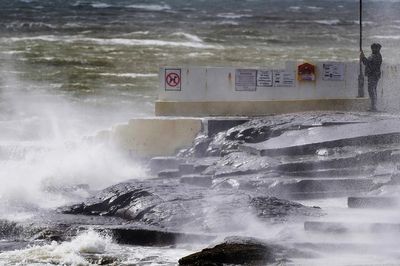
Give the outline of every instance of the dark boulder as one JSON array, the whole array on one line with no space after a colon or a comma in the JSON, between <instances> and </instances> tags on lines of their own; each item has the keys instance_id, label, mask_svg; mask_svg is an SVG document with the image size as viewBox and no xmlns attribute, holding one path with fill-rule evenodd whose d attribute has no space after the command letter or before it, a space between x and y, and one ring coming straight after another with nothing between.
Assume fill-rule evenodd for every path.
<instances>
[{"instance_id":1,"label":"dark boulder","mask_svg":"<svg viewBox=\"0 0 400 266\"><path fill-rule=\"evenodd\" d=\"M222 243L210 248L203 249L203 250L180 259L179 261L179 265L201 266L212 265L224 265L228 264L239 265L264 265L277 262L277 258L276 254L284 249L284 248L278 245L273 245L262 242L255 239L249 238L243 239L234 237L227 239Z\"/></svg>"}]
</instances>

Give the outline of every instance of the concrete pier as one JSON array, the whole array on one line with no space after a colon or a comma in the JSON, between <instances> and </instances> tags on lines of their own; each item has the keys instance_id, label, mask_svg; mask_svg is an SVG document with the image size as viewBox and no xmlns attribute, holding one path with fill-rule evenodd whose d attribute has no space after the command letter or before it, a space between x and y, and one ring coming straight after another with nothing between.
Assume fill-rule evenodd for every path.
<instances>
[{"instance_id":1,"label":"concrete pier","mask_svg":"<svg viewBox=\"0 0 400 266\"><path fill-rule=\"evenodd\" d=\"M123 124L116 126L109 131L100 132L96 137L97 140L104 141L109 143L128 152L131 156L148 157L174 155L178 150L187 146L191 145L196 136L202 131L202 120L197 118L137 118L129 121L128 124Z\"/></svg>"},{"instance_id":2,"label":"concrete pier","mask_svg":"<svg viewBox=\"0 0 400 266\"><path fill-rule=\"evenodd\" d=\"M261 116L266 115L287 113L318 110L327 111L331 110L352 111L362 111L367 110L369 103L369 99L365 98L355 98L353 99L321 99L299 100L290 100L250 101L207 101L170 101L158 100L155 104L155 114L158 116L179 116L181 115L197 117L206 116Z\"/></svg>"}]
</instances>

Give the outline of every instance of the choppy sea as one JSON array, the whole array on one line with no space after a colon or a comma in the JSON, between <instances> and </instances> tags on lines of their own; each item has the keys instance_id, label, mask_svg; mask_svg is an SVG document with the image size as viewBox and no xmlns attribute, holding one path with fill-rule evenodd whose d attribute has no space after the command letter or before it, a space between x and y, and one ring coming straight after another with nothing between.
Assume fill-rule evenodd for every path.
<instances>
[{"instance_id":1,"label":"choppy sea","mask_svg":"<svg viewBox=\"0 0 400 266\"><path fill-rule=\"evenodd\" d=\"M141 167L116 152L82 142L83 138L133 117L153 115L160 66L173 65L252 66L281 66L287 60L329 60L352 61L358 59L359 28L358 0L350 0L148 0L0 0L0 218L27 220L35 210L52 208L81 199L86 195L61 195L49 192L46 188L86 183L96 190L128 178L140 177L143 173ZM400 56L398 49L400 42L400 0L364 0L364 47L367 51L371 42L380 42L385 63L398 63ZM88 248L113 250L117 247L110 240L90 232L66 243L0 253L0 265L79 264L81 248L93 242L98 246ZM189 251L148 249L142 252L130 251L139 260L149 258L160 264L173 265L176 258ZM136 261L133 255L127 260Z\"/></svg>"}]
</instances>

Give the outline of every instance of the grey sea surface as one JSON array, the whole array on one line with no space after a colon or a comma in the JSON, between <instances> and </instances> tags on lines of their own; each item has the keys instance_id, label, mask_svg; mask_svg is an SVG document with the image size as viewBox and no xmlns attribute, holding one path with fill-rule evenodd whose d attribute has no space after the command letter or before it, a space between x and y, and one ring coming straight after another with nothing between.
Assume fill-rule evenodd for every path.
<instances>
[{"instance_id":1,"label":"grey sea surface","mask_svg":"<svg viewBox=\"0 0 400 266\"><path fill-rule=\"evenodd\" d=\"M296 1L258 0L237 1L233 0L218 1L204 0L185 1L181 0L157 1L101 0L97 1L21 0L21 1L0 1L0 49L2 80L2 87L12 82L8 78L25 81L22 90L40 90L46 87L50 92L81 102L86 106L107 106L113 110L128 107L139 115L152 114L156 93L158 68L165 65L270 66L283 65L286 60L335 60L350 61L358 59L359 24L358 1L342 0L337 1L311 0ZM364 39L366 51L372 42L379 41L384 46L382 51L385 62L397 63L400 57L396 51L400 37L399 1L370 0L364 2ZM8 104L2 103L2 117Z\"/></svg>"}]
</instances>

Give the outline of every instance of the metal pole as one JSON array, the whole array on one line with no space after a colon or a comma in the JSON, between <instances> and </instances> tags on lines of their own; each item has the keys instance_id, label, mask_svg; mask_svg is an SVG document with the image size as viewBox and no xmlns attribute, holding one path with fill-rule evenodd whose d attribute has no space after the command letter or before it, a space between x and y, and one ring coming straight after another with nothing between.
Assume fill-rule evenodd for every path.
<instances>
[{"instance_id":1,"label":"metal pole","mask_svg":"<svg viewBox=\"0 0 400 266\"><path fill-rule=\"evenodd\" d=\"M360 52L362 49L362 34L363 32L362 33L363 28L362 21L362 14L363 16L362 11L363 11L362 8L362 0L359 0L359 20L360 36L359 44L360 46Z\"/></svg>"},{"instance_id":2,"label":"metal pole","mask_svg":"<svg viewBox=\"0 0 400 266\"><path fill-rule=\"evenodd\" d=\"M364 77L363 73L362 60L360 59L359 63L359 67L358 86L358 97L364 97ZM360 36L359 42L360 48L359 46L360 53L362 50L362 27L363 29L362 22L362 0L359 0L359 22Z\"/></svg>"}]
</instances>

